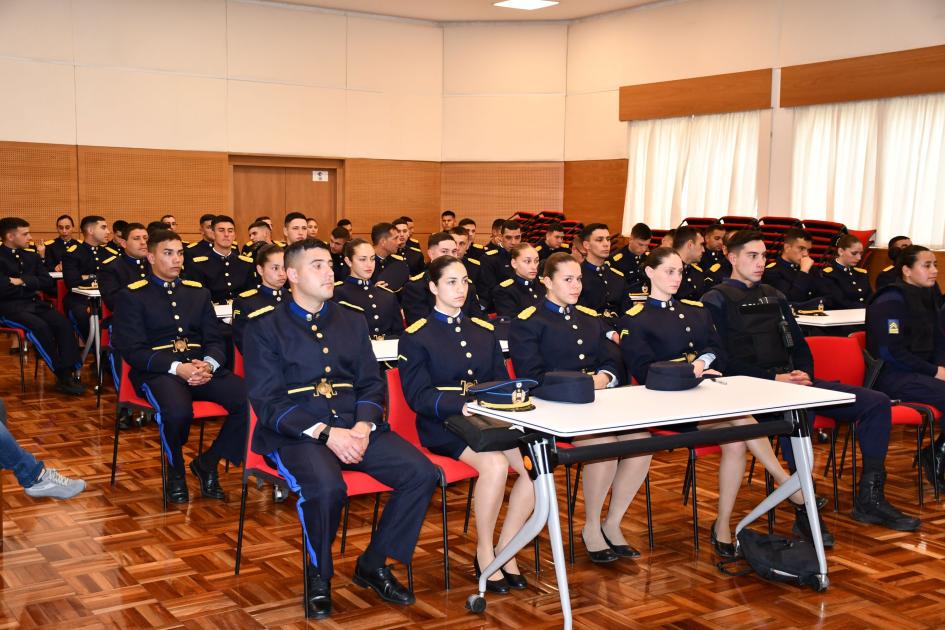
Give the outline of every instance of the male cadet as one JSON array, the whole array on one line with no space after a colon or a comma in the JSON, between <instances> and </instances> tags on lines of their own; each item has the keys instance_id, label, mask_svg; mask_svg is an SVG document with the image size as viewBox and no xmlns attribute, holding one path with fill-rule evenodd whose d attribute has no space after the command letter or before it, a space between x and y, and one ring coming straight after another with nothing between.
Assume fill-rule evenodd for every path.
<instances>
[{"instance_id":1,"label":"male cadet","mask_svg":"<svg viewBox=\"0 0 945 630\"><path fill-rule=\"evenodd\" d=\"M468 257L479 261L487 249L487 247L476 242L475 239L477 228L477 224L472 218L466 217L459 221L458 226L465 229L468 235L469 242L468 253Z\"/></svg>"},{"instance_id":2,"label":"male cadet","mask_svg":"<svg viewBox=\"0 0 945 630\"><path fill-rule=\"evenodd\" d=\"M285 242L287 245L307 239L308 228L307 221L304 215L299 212L290 212L285 216L283 229Z\"/></svg>"},{"instance_id":3,"label":"male cadet","mask_svg":"<svg viewBox=\"0 0 945 630\"><path fill-rule=\"evenodd\" d=\"M400 293L410 277L409 268L404 258L396 253L399 244L396 231L393 225L389 223L383 222L373 226L371 232L372 243L375 251L375 269L371 279L374 284L382 283L394 293Z\"/></svg>"},{"instance_id":4,"label":"male cadet","mask_svg":"<svg viewBox=\"0 0 945 630\"><path fill-rule=\"evenodd\" d=\"M408 326L421 319L429 316L435 304L435 298L430 290L430 275L425 271L410 278L409 282L405 285L401 301L406 321ZM446 255L458 257L457 245L452 235L447 232L437 232L429 236L427 254L431 262L440 257ZM476 287L472 286L467 295L461 310L465 315L480 316L483 312L475 292ZM467 276L467 283L472 283Z\"/></svg>"},{"instance_id":5,"label":"male cadet","mask_svg":"<svg viewBox=\"0 0 945 630\"><path fill-rule=\"evenodd\" d=\"M816 290L813 267L814 262L809 253L812 243L812 237L810 233L800 228L790 228L785 232L782 254L776 261L768 264L764 273L764 283L772 286L784 294L790 304L794 306L812 306L819 296Z\"/></svg>"},{"instance_id":6,"label":"male cadet","mask_svg":"<svg viewBox=\"0 0 945 630\"><path fill-rule=\"evenodd\" d=\"M297 505L309 561L305 571L309 599L305 604L308 614L318 618L331 614L332 546L347 493L341 470L361 470L394 489L369 544L357 561L353 579L358 586L372 588L384 601L404 605L414 603L414 595L397 581L386 564L388 557L409 565L438 475L436 468L416 449L391 430L384 420L385 387L370 342L367 326L363 316L331 302L334 287L330 251L317 241L307 240L289 246L284 254L292 298L248 327L244 341L250 400L259 418L252 440L252 448L277 466L299 497Z\"/></svg>"},{"instance_id":7,"label":"male cadet","mask_svg":"<svg viewBox=\"0 0 945 630\"><path fill-rule=\"evenodd\" d=\"M392 221L398 237L398 248L396 253L404 259L408 266L410 275L414 275L423 271L426 266L422 252L418 246L408 243L409 231L407 221L405 217L398 217Z\"/></svg>"},{"instance_id":8,"label":"male cadet","mask_svg":"<svg viewBox=\"0 0 945 630\"><path fill-rule=\"evenodd\" d=\"M817 413L841 421L856 422L863 456L863 470L852 514L855 520L879 525L901 531L911 531L919 527L919 520L905 515L889 504L884 495L886 454L888 446L891 420L890 399L884 394L877 391L814 378L813 356L782 292L762 282L766 255L763 234L754 230L741 230L732 235L728 244L728 258L733 267L732 276L706 293L701 300L709 309L725 349L726 375L743 375L855 394L857 402L848 405L818 409ZM803 509L796 509L793 533L810 539L809 523ZM791 470L796 469L789 439L782 438L781 447ZM823 543L833 545L833 537L827 534Z\"/></svg>"},{"instance_id":9,"label":"male cadet","mask_svg":"<svg viewBox=\"0 0 945 630\"><path fill-rule=\"evenodd\" d=\"M350 219L342 218L337 222L336 227L342 227L348 230L349 234L353 234L353 225ZM412 235L413 220L408 219L410 231Z\"/></svg>"},{"instance_id":10,"label":"male cadet","mask_svg":"<svg viewBox=\"0 0 945 630\"><path fill-rule=\"evenodd\" d=\"M184 257L182 241L176 233L166 230L153 233L148 244L151 273L147 279L134 282L119 294L115 312L112 342L122 358L131 365L130 378L137 391L146 397L156 410L161 438L170 469L166 483L166 499L173 503L189 502L182 451L193 419L192 402L201 400L214 402L224 407L229 413L210 447L190 462L190 469L198 479L202 496L223 500L226 496L219 483L217 468L220 459L225 458L236 466L242 462L247 437L248 419L247 395L243 380L222 367L226 353L209 292L194 281L179 279Z\"/></svg>"},{"instance_id":11,"label":"male cadet","mask_svg":"<svg viewBox=\"0 0 945 630\"><path fill-rule=\"evenodd\" d=\"M331 233L329 243L329 248L331 255L336 280L343 280L349 273L350 268L346 261L344 252L346 243L351 239L351 234L345 227L335 227Z\"/></svg>"},{"instance_id":12,"label":"male cadet","mask_svg":"<svg viewBox=\"0 0 945 630\"><path fill-rule=\"evenodd\" d=\"M493 221L491 228L491 234L490 239L486 246L486 250L497 250L502 248L502 238L501 236L502 228L507 219L498 218Z\"/></svg>"},{"instance_id":13,"label":"male cadet","mask_svg":"<svg viewBox=\"0 0 945 630\"><path fill-rule=\"evenodd\" d=\"M827 264L816 279L818 293L825 296L826 308L842 309L865 308L872 291L869 283L867 270L857 266L862 258L864 247L857 237L844 233L838 239L836 244L837 254L832 264Z\"/></svg>"},{"instance_id":14,"label":"male cadet","mask_svg":"<svg viewBox=\"0 0 945 630\"><path fill-rule=\"evenodd\" d=\"M307 229L307 238L318 239L319 224L316 218L312 217L306 217Z\"/></svg>"},{"instance_id":15,"label":"male cadet","mask_svg":"<svg viewBox=\"0 0 945 630\"><path fill-rule=\"evenodd\" d=\"M68 215L64 214L56 219L56 228L59 236L54 239L43 242L44 253L40 254L43 258L47 270L52 271L62 271L62 261L68 248L78 243L72 236L74 225L73 219ZM38 249L36 253L40 253Z\"/></svg>"},{"instance_id":16,"label":"male cadet","mask_svg":"<svg viewBox=\"0 0 945 630\"><path fill-rule=\"evenodd\" d=\"M706 275L710 286L717 284L731 275L731 267L724 252L726 229L721 223L714 223L705 228L704 234L705 244L705 251L699 264Z\"/></svg>"},{"instance_id":17,"label":"male cadet","mask_svg":"<svg viewBox=\"0 0 945 630\"><path fill-rule=\"evenodd\" d=\"M127 237L127 232L129 223L124 220L120 219L113 222L111 226L111 240L106 244L120 254L122 254L124 250L124 242Z\"/></svg>"},{"instance_id":18,"label":"male cadet","mask_svg":"<svg viewBox=\"0 0 945 630\"><path fill-rule=\"evenodd\" d=\"M896 236L888 241L888 246L887 253L890 264L881 271L876 278L875 285L877 291L887 285L892 283L899 278L899 271L895 265L896 258L901 251L907 247L913 245L911 239L907 236Z\"/></svg>"},{"instance_id":19,"label":"male cadet","mask_svg":"<svg viewBox=\"0 0 945 630\"><path fill-rule=\"evenodd\" d=\"M673 247L684 263L682 282L674 297L678 300L686 299L698 301L710 285L701 267L697 264L702 258L704 250L704 237L699 231L690 226L683 226L678 228L674 236Z\"/></svg>"},{"instance_id":20,"label":"male cadet","mask_svg":"<svg viewBox=\"0 0 945 630\"><path fill-rule=\"evenodd\" d=\"M514 276L514 271L511 265L511 249L522 241L522 231L520 223L515 220L508 220L503 222L500 228L500 248L488 251L481 259L480 286L474 287L478 290L480 301L487 309L491 309L492 300L491 293L501 282Z\"/></svg>"},{"instance_id":21,"label":"male cadet","mask_svg":"<svg viewBox=\"0 0 945 630\"><path fill-rule=\"evenodd\" d=\"M235 238L235 225L233 219L225 215L216 215L212 222L214 241L208 252L192 258L187 265L186 277L196 281L210 291L212 301L216 304L231 303L239 293L255 287L256 279L253 259L236 253L231 247Z\"/></svg>"},{"instance_id":22,"label":"male cadet","mask_svg":"<svg viewBox=\"0 0 945 630\"><path fill-rule=\"evenodd\" d=\"M456 243L457 249L456 257L460 259L466 268L468 280L475 286L480 281L481 265L480 261L470 256L470 238L469 234L465 228L460 226L450 230L449 233L453 238Z\"/></svg>"},{"instance_id":23,"label":"male cadet","mask_svg":"<svg viewBox=\"0 0 945 630\"><path fill-rule=\"evenodd\" d=\"M177 224L176 218L170 214L165 214L160 218L160 222L164 223L167 228L173 231L176 230ZM201 219L201 227L203 223L203 219ZM204 215L205 217L209 215Z\"/></svg>"},{"instance_id":24,"label":"male cadet","mask_svg":"<svg viewBox=\"0 0 945 630\"><path fill-rule=\"evenodd\" d=\"M114 263L118 256L118 252L106 246L109 232L105 218L97 215L89 215L80 220L80 228L84 241L68 248L63 263L63 279L68 291L64 301L64 306L78 330L81 337L85 338L89 334L90 316L90 299L84 296L73 293L71 289L96 285L98 274L104 266Z\"/></svg>"},{"instance_id":25,"label":"male cadet","mask_svg":"<svg viewBox=\"0 0 945 630\"><path fill-rule=\"evenodd\" d=\"M232 316L233 338L236 346L242 353L245 328L250 321L272 310L284 300L288 299L288 293L285 289L286 277L284 265L284 248L274 244L265 244L257 251L255 261L256 272L261 281L258 287L241 292L235 299L232 308Z\"/></svg>"},{"instance_id":26,"label":"male cadet","mask_svg":"<svg viewBox=\"0 0 945 630\"><path fill-rule=\"evenodd\" d=\"M271 226L263 220L256 220L248 227L248 235L249 239L242 247L240 253L246 256L254 257L256 252L263 246L267 244L272 244Z\"/></svg>"},{"instance_id":27,"label":"male cadet","mask_svg":"<svg viewBox=\"0 0 945 630\"><path fill-rule=\"evenodd\" d=\"M642 265L646 257L650 242L652 238L652 230L643 222L635 224L632 228L626 245L610 257L611 266L617 270L623 272L628 291L632 293L640 293L644 291L645 277L642 271Z\"/></svg>"},{"instance_id":28,"label":"male cadet","mask_svg":"<svg viewBox=\"0 0 945 630\"><path fill-rule=\"evenodd\" d=\"M81 395L86 389L74 380L73 375L79 364L80 351L70 323L47 302L40 299L39 292L55 293L55 282L50 276L38 254L27 246L31 239L29 223L18 217L6 217L0 220L0 305L0 324L25 330L29 340L35 344L40 355L57 377L56 388L66 394Z\"/></svg>"},{"instance_id":29,"label":"male cadet","mask_svg":"<svg viewBox=\"0 0 945 630\"><path fill-rule=\"evenodd\" d=\"M552 222L547 226L546 231L541 243L535 246L535 248L539 255L540 268L544 262L551 254L561 252L567 253L568 249L563 247L564 237L564 227L558 222Z\"/></svg>"},{"instance_id":30,"label":"male cadet","mask_svg":"<svg viewBox=\"0 0 945 630\"><path fill-rule=\"evenodd\" d=\"M360 314L366 319L370 335L373 339L396 338L404 332L403 318L399 301L396 296L384 285L377 285L370 281L376 265L373 246L365 240L359 238L347 242L344 253L346 265L350 272L344 279L335 281L334 301Z\"/></svg>"},{"instance_id":31,"label":"male cadet","mask_svg":"<svg viewBox=\"0 0 945 630\"><path fill-rule=\"evenodd\" d=\"M629 300L623 273L613 268L607 261L610 251L610 235L608 225L601 223L590 223L579 233L579 238L585 251L585 259L582 265L582 290L578 303L603 315L608 322L615 322L619 313L623 312Z\"/></svg>"},{"instance_id":32,"label":"male cadet","mask_svg":"<svg viewBox=\"0 0 945 630\"><path fill-rule=\"evenodd\" d=\"M213 221L216 215L207 213L202 215L199 220L199 227L201 238L190 243L185 243L185 254L186 258L185 262L189 265L193 258L208 255L213 246L214 235L213 230ZM167 228L176 231L176 227L170 227ZM176 226L176 220L173 224Z\"/></svg>"},{"instance_id":33,"label":"male cadet","mask_svg":"<svg viewBox=\"0 0 945 630\"><path fill-rule=\"evenodd\" d=\"M145 227L139 223L129 223L125 229L124 252L114 261L103 266L98 275L98 285L104 305L113 312L116 307L118 293L128 285L136 281L147 278L150 273L150 266L147 259L148 247L148 233Z\"/></svg>"},{"instance_id":34,"label":"male cadet","mask_svg":"<svg viewBox=\"0 0 945 630\"><path fill-rule=\"evenodd\" d=\"M456 221L456 217L455 213L451 210L447 209L442 212L440 218L441 227L441 231L447 232L455 226Z\"/></svg>"}]
</instances>

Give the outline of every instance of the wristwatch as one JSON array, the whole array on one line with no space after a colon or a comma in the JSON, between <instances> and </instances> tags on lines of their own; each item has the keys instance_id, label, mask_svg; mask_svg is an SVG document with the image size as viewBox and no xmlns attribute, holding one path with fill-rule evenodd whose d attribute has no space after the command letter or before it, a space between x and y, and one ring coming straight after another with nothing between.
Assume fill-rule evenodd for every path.
<instances>
[{"instance_id":1,"label":"wristwatch","mask_svg":"<svg viewBox=\"0 0 945 630\"><path fill-rule=\"evenodd\" d=\"M324 445L327 444L331 427L327 425L322 428L322 430L317 438L317 442Z\"/></svg>"}]
</instances>

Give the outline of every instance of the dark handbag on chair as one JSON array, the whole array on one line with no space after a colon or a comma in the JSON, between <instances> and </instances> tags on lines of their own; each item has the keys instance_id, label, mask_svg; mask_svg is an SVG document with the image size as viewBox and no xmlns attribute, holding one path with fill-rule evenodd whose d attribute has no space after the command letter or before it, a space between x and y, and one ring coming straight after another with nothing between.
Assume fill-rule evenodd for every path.
<instances>
[{"instance_id":1,"label":"dark handbag on chair","mask_svg":"<svg viewBox=\"0 0 945 630\"><path fill-rule=\"evenodd\" d=\"M474 452L503 451L517 447L519 438L524 435L523 431L512 428L512 425L506 422L477 415L467 416L457 414L446 419L445 424L448 429L462 438Z\"/></svg>"}]
</instances>

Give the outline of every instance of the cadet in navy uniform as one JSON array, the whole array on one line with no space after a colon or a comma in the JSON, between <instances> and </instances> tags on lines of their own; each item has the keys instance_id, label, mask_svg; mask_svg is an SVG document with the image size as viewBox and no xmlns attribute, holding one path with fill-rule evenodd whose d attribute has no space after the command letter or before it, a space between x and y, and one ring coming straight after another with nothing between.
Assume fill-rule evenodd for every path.
<instances>
[{"instance_id":1,"label":"cadet in navy uniform","mask_svg":"<svg viewBox=\"0 0 945 630\"><path fill-rule=\"evenodd\" d=\"M189 500L182 449L187 440L193 417L192 402L202 400L218 403L229 412L216 437L206 452L190 461L190 469L198 479L202 496L222 500L226 497L219 483L217 468L221 457L237 465L242 463L247 438L248 408L243 380L222 367L226 353L208 291L195 281L179 279L184 259L183 246L178 234L168 230L154 233L148 242L151 273L148 279L134 282L119 294L113 322L113 345L131 367L130 378L136 389L144 395L156 410L162 440L170 469L166 485L167 500L173 503L185 503Z\"/></svg>"},{"instance_id":2,"label":"cadet in navy uniform","mask_svg":"<svg viewBox=\"0 0 945 630\"><path fill-rule=\"evenodd\" d=\"M898 280L879 289L870 301L866 311L867 347L870 354L883 362L875 387L894 398L929 404L945 413L945 334L943 330L942 314L938 308L937 269L935 255L923 246L910 245L898 252L896 266L901 275ZM931 482L937 477L939 484L945 484L945 433L940 432L935 442L936 463L934 467L929 447L923 450L923 465Z\"/></svg>"},{"instance_id":3,"label":"cadet in navy uniform","mask_svg":"<svg viewBox=\"0 0 945 630\"><path fill-rule=\"evenodd\" d=\"M595 389L611 388L619 384L619 348L614 342L618 337L595 311L578 304L582 282L582 265L567 254L559 253L547 258L543 280L547 293L540 305L527 307L512 321L509 343L510 354L517 377L534 379L541 383L550 371L582 371L592 376ZM582 537L590 558L595 563L613 562L619 557L637 557L640 553L628 544L621 531L621 522L632 500L647 474L651 456L643 456L589 463L584 466L584 486L585 524ZM649 436L645 431L631 434L595 436L580 439L580 445L600 444ZM601 523L601 513L606 496L613 489L607 518Z\"/></svg>"},{"instance_id":4,"label":"cadet in navy uniform","mask_svg":"<svg viewBox=\"0 0 945 630\"><path fill-rule=\"evenodd\" d=\"M431 289L431 279L427 271L412 277L404 288L401 299L405 319L409 325L427 316L435 303L435 295ZM427 254L431 263L438 258L445 256L457 257L457 246L452 235L447 232L439 232L429 235ZM483 310L476 295L476 289L466 274L466 281L470 286L470 290L465 295L465 300L462 306L462 310L465 315L472 316L483 315Z\"/></svg>"},{"instance_id":5,"label":"cadet in navy uniform","mask_svg":"<svg viewBox=\"0 0 945 630\"><path fill-rule=\"evenodd\" d=\"M350 273L345 279L335 282L333 300L365 317L370 335L373 339L396 338L403 334L404 327L400 304L395 295L385 286L374 285L370 279L374 271L375 261L373 246L365 240L360 238L349 241L345 246L345 257Z\"/></svg>"},{"instance_id":6,"label":"cadet in navy uniform","mask_svg":"<svg viewBox=\"0 0 945 630\"><path fill-rule=\"evenodd\" d=\"M83 218L79 224L85 241L68 248L63 263L63 279L69 293L65 296L64 305L82 337L87 337L89 333L90 317L90 298L70 292L73 288L95 286L98 274L105 265L113 264L118 257L118 252L106 246L108 238L108 225L102 216L91 215Z\"/></svg>"},{"instance_id":7,"label":"cadet in navy uniform","mask_svg":"<svg viewBox=\"0 0 945 630\"><path fill-rule=\"evenodd\" d=\"M371 280L375 283L384 283L390 290L399 295L410 278L409 268L402 256L396 254L398 247L398 238L394 226L389 223L380 223L373 226L371 232L372 242L375 252L375 270Z\"/></svg>"},{"instance_id":8,"label":"cadet in navy uniform","mask_svg":"<svg viewBox=\"0 0 945 630\"><path fill-rule=\"evenodd\" d=\"M249 225L248 232L249 240L240 248L240 254L255 259L255 255L261 247L273 243L272 238L270 225L265 221L257 219Z\"/></svg>"},{"instance_id":9,"label":"cadet in navy uniform","mask_svg":"<svg viewBox=\"0 0 945 630\"><path fill-rule=\"evenodd\" d=\"M648 225L642 222L634 225L631 229L627 244L609 258L611 267L623 273L628 290L633 293L642 293L645 289L645 278L642 272L642 265L646 257L650 242L652 238L652 232Z\"/></svg>"},{"instance_id":10,"label":"cadet in navy uniform","mask_svg":"<svg viewBox=\"0 0 945 630\"><path fill-rule=\"evenodd\" d=\"M212 226L215 215L210 213L204 213L199 219L199 225L201 236L199 240L189 243L185 243L185 262L189 265L193 258L201 256L208 256L213 246L213 228ZM169 229L176 230L176 219L173 224L169 225Z\"/></svg>"},{"instance_id":11,"label":"cadet in navy uniform","mask_svg":"<svg viewBox=\"0 0 945 630\"><path fill-rule=\"evenodd\" d=\"M232 247L235 236L235 224L232 218L224 215L216 215L212 221L214 241L207 254L192 257L188 262L185 277L199 282L210 291L212 301L217 304L231 303L238 294L255 286L256 282L255 268L251 258L237 254Z\"/></svg>"},{"instance_id":12,"label":"cadet in navy uniform","mask_svg":"<svg viewBox=\"0 0 945 630\"><path fill-rule=\"evenodd\" d=\"M833 309L841 309L864 308L872 292L869 282L867 270L857 267L863 255L863 244L854 236L844 233L837 241L837 255L833 264L826 265L817 276L819 294L825 295L825 307Z\"/></svg>"},{"instance_id":13,"label":"cadet in navy uniform","mask_svg":"<svg viewBox=\"0 0 945 630\"><path fill-rule=\"evenodd\" d=\"M351 234L345 227L336 226L330 234L329 245L336 282L345 279L349 273L350 269L346 261L344 252L345 246L351 239Z\"/></svg>"},{"instance_id":14,"label":"cadet in navy uniform","mask_svg":"<svg viewBox=\"0 0 945 630\"><path fill-rule=\"evenodd\" d=\"M285 287L286 275L284 264L284 248L274 244L268 244L258 249L256 257L256 271L261 283L257 288L247 290L239 294L232 304L232 319L233 339L237 348L243 353L243 341L247 324L258 317L273 310L282 302L288 299L288 293Z\"/></svg>"},{"instance_id":15,"label":"cadet in navy uniform","mask_svg":"<svg viewBox=\"0 0 945 630\"><path fill-rule=\"evenodd\" d=\"M542 264L551 255L555 253L567 253L568 249L563 246L564 238L564 229L560 222L555 221L549 224L546 229L545 234L542 240L539 244L535 245L535 249L539 256L539 263Z\"/></svg>"},{"instance_id":16,"label":"cadet in navy uniform","mask_svg":"<svg viewBox=\"0 0 945 630\"><path fill-rule=\"evenodd\" d=\"M457 226L464 229L468 235L469 241L466 257L481 262L481 258L489 248L486 246L475 242L475 238L477 229L477 224L473 219L468 217L460 220ZM470 266L467 264L467 272Z\"/></svg>"},{"instance_id":17,"label":"cadet in navy uniform","mask_svg":"<svg viewBox=\"0 0 945 630\"><path fill-rule=\"evenodd\" d=\"M480 301L488 311L492 312L492 293L501 281L513 277L514 273L511 264L511 249L521 242L522 236L521 226L518 221L511 220L502 222L500 230L501 247L487 251L481 259L481 271L477 288Z\"/></svg>"},{"instance_id":18,"label":"cadet in navy uniform","mask_svg":"<svg viewBox=\"0 0 945 630\"><path fill-rule=\"evenodd\" d=\"M421 443L433 453L459 459L479 472L474 502L477 536L475 572L495 559L494 529L504 496L509 466L519 475L512 488L507 511L498 541L499 548L505 546L521 528L532 511L534 504L533 485L526 472L518 448L500 452L475 452L460 438L445 427L444 420L459 414L471 415L466 407L466 387L481 382L507 379L508 375L499 344L491 324L479 318L467 316L463 311L469 293L473 292L461 261L455 257L446 255L432 260L428 267L430 290L435 296L435 305L425 318L417 320L408 329L399 346L399 369L406 402L417 412L417 428ZM508 592L509 588L524 589L526 584L513 557L501 570L502 576L490 575L486 587L493 592Z\"/></svg>"},{"instance_id":19,"label":"cadet in navy uniform","mask_svg":"<svg viewBox=\"0 0 945 630\"><path fill-rule=\"evenodd\" d=\"M818 409L818 414L844 422L856 422L863 456L863 470L852 514L856 521L877 524L900 531L911 531L919 527L919 521L900 512L885 500L884 489L886 476L885 459L888 447L891 418L890 397L877 391L814 378L813 357L784 295L772 287L760 283L764 272L765 246L761 231L743 230L732 234L728 244L728 258L733 267L732 277L705 294L702 301L709 308L725 349L726 372L733 375L746 375L855 394L856 403ZM807 515L797 508L794 533L809 539L810 533ZM785 458L792 469L794 460L789 440L782 438L781 443ZM833 543L833 537L827 535L824 544Z\"/></svg>"},{"instance_id":20,"label":"cadet in navy uniform","mask_svg":"<svg viewBox=\"0 0 945 630\"><path fill-rule=\"evenodd\" d=\"M44 242L45 250L43 257L46 268L50 271L62 271L62 261L68 248L79 243L71 237L74 227L74 223L72 217L64 213L56 219L56 227L59 237Z\"/></svg>"},{"instance_id":21,"label":"cadet in navy uniform","mask_svg":"<svg viewBox=\"0 0 945 630\"><path fill-rule=\"evenodd\" d=\"M582 230L579 237L586 251L586 257L581 266L583 287L579 303L602 314L606 319L615 321L623 306L628 306L629 296L623 272L612 267L607 261L610 251L610 235L608 226L601 223L590 223Z\"/></svg>"},{"instance_id":22,"label":"cadet in navy uniform","mask_svg":"<svg viewBox=\"0 0 945 630\"><path fill-rule=\"evenodd\" d=\"M406 217L398 217L391 222L397 234L398 246L396 253L402 257L407 264L411 276L421 272L425 269L426 264L421 250L419 246L409 242L409 229Z\"/></svg>"},{"instance_id":23,"label":"cadet in navy uniform","mask_svg":"<svg viewBox=\"0 0 945 630\"><path fill-rule=\"evenodd\" d=\"M724 254L724 244L726 229L721 223L713 223L704 230L705 251L699 264L706 276L710 287L731 276L731 266Z\"/></svg>"},{"instance_id":24,"label":"cadet in navy uniform","mask_svg":"<svg viewBox=\"0 0 945 630\"><path fill-rule=\"evenodd\" d=\"M55 293L55 282L50 276L38 254L27 246L31 238L29 223L19 217L6 217L0 220L0 300L0 324L25 330L28 339L34 343L40 355L57 377L56 388L66 394L81 395L86 389L73 379L73 373L79 366L80 352L71 324L48 303L39 298L40 291Z\"/></svg>"},{"instance_id":25,"label":"cadet in navy uniform","mask_svg":"<svg viewBox=\"0 0 945 630\"><path fill-rule=\"evenodd\" d=\"M118 293L128 285L135 281L147 278L150 273L150 266L147 259L148 247L148 235L145 227L139 223L131 223L126 227L126 232L124 252L114 261L103 266L98 275L98 285L104 305L113 312L116 307Z\"/></svg>"},{"instance_id":26,"label":"cadet in navy uniform","mask_svg":"<svg viewBox=\"0 0 945 630\"><path fill-rule=\"evenodd\" d=\"M468 277L473 286L477 286L480 281L481 267L481 262L477 259L470 256L471 240L470 234L465 227L456 227L449 230L449 234L452 235L457 247L455 256L461 260L466 268Z\"/></svg>"},{"instance_id":27,"label":"cadet in navy uniform","mask_svg":"<svg viewBox=\"0 0 945 630\"><path fill-rule=\"evenodd\" d=\"M311 239L289 245L284 256L292 298L248 326L244 341L250 399L259 419L252 440L252 449L275 463L299 498L297 505L310 562L305 569L309 592L308 611L318 618L331 613L330 580L333 574L332 547L347 494L341 470L360 470L393 488L377 529L357 563L353 580L360 586L373 588L384 600L398 604L413 604L415 596L397 581L386 564L388 556L409 565L438 475L436 468L419 451L389 429L384 417L385 387L374 356L363 317L332 302L333 275L329 250L321 243Z\"/></svg>"},{"instance_id":28,"label":"cadet in navy uniform","mask_svg":"<svg viewBox=\"0 0 945 630\"><path fill-rule=\"evenodd\" d=\"M767 265L763 278L764 283L773 287L784 294L790 304L794 306L811 306L819 296L815 282L814 260L808 255L813 242L811 233L799 228L790 228L785 233L782 253L776 261Z\"/></svg>"},{"instance_id":29,"label":"cadet in navy uniform","mask_svg":"<svg viewBox=\"0 0 945 630\"><path fill-rule=\"evenodd\" d=\"M896 236L888 241L888 245L887 254L890 264L881 270L876 279L875 284L876 291L896 281L901 276L896 265L896 258L901 251L907 247L913 244L911 240L908 236Z\"/></svg>"},{"instance_id":30,"label":"cadet in navy uniform","mask_svg":"<svg viewBox=\"0 0 945 630\"><path fill-rule=\"evenodd\" d=\"M520 243L512 248L512 266L515 273L514 277L501 282L493 293L494 309L497 315L513 317L529 306L536 305L543 300L545 293L545 287L538 278L539 254L533 246L527 243Z\"/></svg>"},{"instance_id":31,"label":"cadet in navy uniform","mask_svg":"<svg viewBox=\"0 0 945 630\"><path fill-rule=\"evenodd\" d=\"M701 267L697 264L702 258L704 250L704 237L699 231L690 226L682 226L677 229L673 239L673 248L684 263L682 282L676 294L677 299L699 300L704 292L710 288L709 282Z\"/></svg>"},{"instance_id":32,"label":"cadet in navy uniform","mask_svg":"<svg viewBox=\"0 0 945 630\"><path fill-rule=\"evenodd\" d=\"M690 363L695 377L720 375L724 365L722 344L710 315L699 301L679 300L673 297L684 281L683 259L671 248L659 248L650 253L643 266L650 288L650 294L645 303L637 304L630 308L620 322L621 347L628 369L639 384L646 384L650 364L662 361L684 361ZM721 461L719 465L719 497L717 518L711 530L710 540L717 554L724 558L736 556L731 520L736 499L744 475L746 447L758 459L779 485L790 477L780 464L767 437L752 440L721 444ZM675 432L753 424L757 421L749 416L715 422L693 422L671 427ZM803 504L803 496L798 491L791 499L795 505Z\"/></svg>"}]
</instances>

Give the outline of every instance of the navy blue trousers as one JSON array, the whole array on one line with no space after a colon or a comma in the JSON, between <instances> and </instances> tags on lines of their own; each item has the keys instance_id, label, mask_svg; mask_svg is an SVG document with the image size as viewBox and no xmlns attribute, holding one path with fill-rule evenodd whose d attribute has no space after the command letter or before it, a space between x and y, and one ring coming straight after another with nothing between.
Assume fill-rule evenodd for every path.
<instances>
[{"instance_id":1,"label":"navy blue trousers","mask_svg":"<svg viewBox=\"0 0 945 630\"><path fill-rule=\"evenodd\" d=\"M886 393L891 397L907 402L915 402L928 404L934 406L941 412L945 413L945 382L936 378L920 374L884 369L876 383L877 388ZM943 426L945 426L945 416L943 416Z\"/></svg>"},{"instance_id":2,"label":"navy blue trousers","mask_svg":"<svg viewBox=\"0 0 945 630\"><path fill-rule=\"evenodd\" d=\"M81 354L72 326L68 320L48 304L38 302L21 308L6 310L0 316L0 322L4 325L24 329L29 340L34 343L43 359L54 372L65 369L74 369L78 367Z\"/></svg>"}]
</instances>

